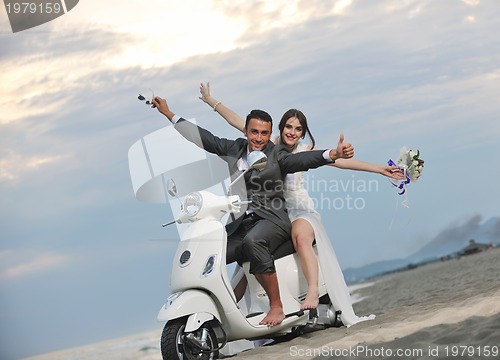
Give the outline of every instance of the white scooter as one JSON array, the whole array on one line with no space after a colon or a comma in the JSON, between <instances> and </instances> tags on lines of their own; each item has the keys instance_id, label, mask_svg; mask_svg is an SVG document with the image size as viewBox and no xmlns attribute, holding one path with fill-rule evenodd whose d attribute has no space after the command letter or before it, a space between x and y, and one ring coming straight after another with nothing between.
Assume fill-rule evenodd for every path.
<instances>
[{"instance_id":1,"label":"white scooter","mask_svg":"<svg viewBox=\"0 0 500 360\"><path fill-rule=\"evenodd\" d=\"M236 299L228 274L226 263L226 248L227 236L224 225L221 221L225 214L232 213L237 214L248 201L242 201L238 195L218 196L206 191L188 193L182 202L180 217L164 226L176 223L190 224L181 236L172 265L170 285L171 294L158 314L158 320L166 323L161 338L161 352L164 359L216 359L219 355L219 351L226 343L242 339L274 339L289 334L298 334L310 328L321 328L343 325L339 319L340 311L335 311L330 303L321 271L319 278L320 303L316 311L300 311L301 302L306 296L307 284L302 272L297 254L293 253L293 246L291 241L274 253L281 298L286 316L282 323L273 327L259 324L269 306L267 295L254 276L249 273L249 263L242 264L248 281L248 289L251 297L252 309L245 314ZM250 161L250 169L264 167L267 160L263 152L254 152ZM168 179L168 193L176 198L176 187L173 179Z\"/></svg>"}]
</instances>

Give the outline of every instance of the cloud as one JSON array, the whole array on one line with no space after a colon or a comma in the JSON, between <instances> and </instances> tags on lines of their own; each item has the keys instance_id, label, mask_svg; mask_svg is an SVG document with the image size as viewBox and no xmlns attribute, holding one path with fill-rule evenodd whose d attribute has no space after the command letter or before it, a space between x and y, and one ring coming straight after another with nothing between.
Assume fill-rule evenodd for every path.
<instances>
[{"instance_id":1,"label":"cloud","mask_svg":"<svg viewBox=\"0 0 500 360\"><path fill-rule=\"evenodd\" d=\"M224 63L223 70L215 72L215 93L239 107L245 101L279 110L274 116L279 116L288 106L307 107L309 119L337 119L348 123L352 130L366 134L361 141L377 141L384 138L411 133L415 135L427 133L431 127L436 133L470 123L470 116L475 112L477 120L496 133L500 130L494 115L498 107L493 98L500 94L493 79L497 72L495 62L488 54L495 51L485 44L473 41L478 33L460 23L461 8L448 9L452 20L445 27L433 28L441 9L428 7L421 8L418 22L408 20L405 14L420 2L407 2L403 10L388 17L384 23L372 22L373 9L364 9L348 23L344 21L339 28L331 27L336 18L332 15L319 21L309 21L283 31L272 31L260 44L241 49L229 55L235 62L226 61L224 54L207 58L206 63ZM235 74L245 86L239 87L237 96L220 92L234 81ZM263 9L249 9L253 14L234 8L234 12L258 18ZM473 106L482 100L491 98L480 108ZM326 134L327 121L322 121ZM313 131L319 126L313 122ZM358 27L357 22L363 23L364 27ZM386 132L377 129L391 129Z\"/></svg>"},{"instance_id":2,"label":"cloud","mask_svg":"<svg viewBox=\"0 0 500 360\"><path fill-rule=\"evenodd\" d=\"M57 163L69 158L69 155L38 155L24 156L12 150L7 149L1 152L3 153L0 157L0 183L5 182L9 185L17 184L21 179L29 176L43 167Z\"/></svg>"},{"instance_id":3,"label":"cloud","mask_svg":"<svg viewBox=\"0 0 500 360\"><path fill-rule=\"evenodd\" d=\"M64 110L75 91L82 87L93 88L100 87L100 83L86 83L86 79L97 71L105 71L113 67L108 61L123 50L125 46L139 40L128 34L120 34L110 30L87 27L59 32L39 32L19 33L14 35L1 37L2 51L0 58L0 64L4 70L0 73L0 107L2 111L0 115L0 125L21 120L27 117L45 115Z\"/></svg>"},{"instance_id":4,"label":"cloud","mask_svg":"<svg viewBox=\"0 0 500 360\"><path fill-rule=\"evenodd\" d=\"M341 15L345 13L349 7L350 6L351 6L353 1L351 0L340 0L335 3L332 10L332 13L337 15Z\"/></svg>"},{"instance_id":5,"label":"cloud","mask_svg":"<svg viewBox=\"0 0 500 360\"><path fill-rule=\"evenodd\" d=\"M463 3L472 7L478 6L480 4L480 0L462 0Z\"/></svg>"},{"instance_id":6,"label":"cloud","mask_svg":"<svg viewBox=\"0 0 500 360\"><path fill-rule=\"evenodd\" d=\"M69 262L69 257L65 254L49 252L39 252L32 250L7 250L0 252L0 281L5 281L37 274L63 266Z\"/></svg>"},{"instance_id":7,"label":"cloud","mask_svg":"<svg viewBox=\"0 0 500 360\"><path fill-rule=\"evenodd\" d=\"M283 31L285 33L291 28L295 27L299 28L305 23L330 16L337 16L345 14L354 1L350 0L314 0L310 1L298 0L282 0L250 2L242 0L214 0L213 7L216 11L220 11L227 19L236 19L239 23L244 24L245 31L237 41L238 45L245 46L260 43L264 38L272 33L276 35Z\"/></svg>"}]
</instances>

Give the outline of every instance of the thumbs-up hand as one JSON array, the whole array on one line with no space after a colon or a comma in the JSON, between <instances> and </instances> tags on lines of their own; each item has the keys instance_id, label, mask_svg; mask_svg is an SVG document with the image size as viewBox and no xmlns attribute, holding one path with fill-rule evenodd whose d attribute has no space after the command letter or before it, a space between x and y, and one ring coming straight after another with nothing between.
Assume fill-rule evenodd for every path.
<instances>
[{"instance_id":1,"label":"thumbs-up hand","mask_svg":"<svg viewBox=\"0 0 500 360\"><path fill-rule=\"evenodd\" d=\"M337 147L337 152L339 157L347 159L352 158L354 155L354 147L349 143L344 143L344 134L342 133L341 132L339 141Z\"/></svg>"},{"instance_id":2,"label":"thumbs-up hand","mask_svg":"<svg viewBox=\"0 0 500 360\"><path fill-rule=\"evenodd\" d=\"M330 157L333 161L334 160L341 158L348 159L353 157L354 155L354 147L349 143L344 143L344 134L341 133L340 136L339 141L335 150L331 150L330 153Z\"/></svg>"}]
</instances>

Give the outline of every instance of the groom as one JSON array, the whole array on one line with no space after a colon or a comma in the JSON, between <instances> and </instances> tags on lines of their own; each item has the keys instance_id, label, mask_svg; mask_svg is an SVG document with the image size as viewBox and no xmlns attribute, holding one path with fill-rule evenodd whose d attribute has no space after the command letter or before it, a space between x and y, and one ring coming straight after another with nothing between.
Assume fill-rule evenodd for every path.
<instances>
[{"instance_id":1,"label":"groom","mask_svg":"<svg viewBox=\"0 0 500 360\"><path fill-rule=\"evenodd\" d=\"M261 171L254 170L248 173L244 180L248 198L252 201L246 212L226 227L228 235L227 250L227 263L250 261L250 270L267 293L270 303L270 310L260 324L271 326L279 325L285 317L283 310L272 252L286 241L290 241L291 225L286 208L283 193L283 179L286 174L307 170L331 163L340 158L351 158L355 152L351 144L344 144L342 135L336 149L310 151L294 154L289 153L285 147L275 145L270 141L272 125L272 117L263 110L252 110L246 119L245 132L247 139L239 138L235 140L220 138L174 114L170 109L165 99L154 97L152 106L165 116L175 125L175 129L188 140L207 151L217 155L227 162L232 178L248 168L247 156L251 151L259 150L264 152L268 159L266 167Z\"/></svg>"}]
</instances>

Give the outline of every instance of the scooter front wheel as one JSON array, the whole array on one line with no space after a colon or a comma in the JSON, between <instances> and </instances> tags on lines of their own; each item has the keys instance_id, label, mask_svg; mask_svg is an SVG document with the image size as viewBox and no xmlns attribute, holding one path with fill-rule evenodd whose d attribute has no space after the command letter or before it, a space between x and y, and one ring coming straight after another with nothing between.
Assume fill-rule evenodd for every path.
<instances>
[{"instance_id":1,"label":"scooter front wheel","mask_svg":"<svg viewBox=\"0 0 500 360\"><path fill-rule=\"evenodd\" d=\"M186 334L184 331L187 319L186 316L181 318L172 320L167 322L163 330L161 338L161 348L162 358L165 360L177 359L182 360L206 360L217 359L219 354L219 350L211 351L207 349L218 349L218 342L215 333L211 326L205 324L197 330L191 333Z\"/></svg>"}]
</instances>

